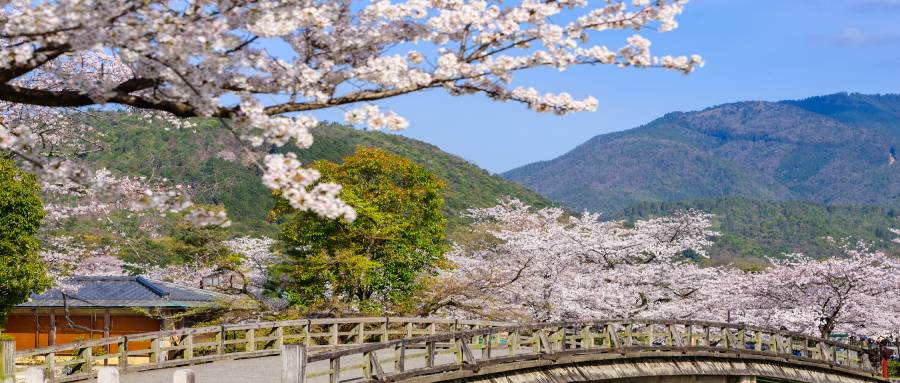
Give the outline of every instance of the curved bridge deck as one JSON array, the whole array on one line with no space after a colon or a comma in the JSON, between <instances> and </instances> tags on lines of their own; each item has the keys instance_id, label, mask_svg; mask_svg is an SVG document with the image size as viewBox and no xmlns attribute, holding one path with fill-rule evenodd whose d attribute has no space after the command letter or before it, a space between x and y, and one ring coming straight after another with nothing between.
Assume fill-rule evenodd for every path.
<instances>
[{"instance_id":1,"label":"curved bridge deck","mask_svg":"<svg viewBox=\"0 0 900 383\"><path fill-rule=\"evenodd\" d=\"M95 348L113 346L111 341L85 343L69 350L76 351L67 361L51 366L50 352L60 353L60 348L26 351L18 355L22 361L44 359L43 367L53 371L56 382L90 378L99 363L90 358L116 363L125 373L121 381L137 383L170 381L171 371L148 371L194 364L200 382L281 382L281 358L258 358L279 355L283 348L289 360L303 354L306 361L305 381L311 383L335 383L350 380L380 382L385 381L427 383L454 381L489 381L499 383L546 383L634 379L651 377L724 379L728 377L763 377L810 383L857 383L882 381L870 361L867 349L800 334L733 324L690 321L593 321L516 325L493 322L471 322L435 319L399 318L322 319L326 322L301 321L279 322L216 328L216 336L209 338L210 328L181 330L156 334L147 349L130 350L129 342L145 340L146 335L117 340L118 351L99 355L92 354ZM138 364L132 363L133 355L146 355L151 360ZM78 367L75 373L59 368L59 364Z\"/></svg>"}]
</instances>

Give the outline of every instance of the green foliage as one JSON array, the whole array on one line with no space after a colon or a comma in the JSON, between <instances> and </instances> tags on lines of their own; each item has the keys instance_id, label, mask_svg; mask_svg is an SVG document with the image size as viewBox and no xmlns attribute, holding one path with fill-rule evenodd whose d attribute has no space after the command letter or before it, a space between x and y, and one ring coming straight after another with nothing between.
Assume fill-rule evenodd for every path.
<instances>
[{"instance_id":1,"label":"green foliage","mask_svg":"<svg viewBox=\"0 0 900 383\"><path fill-rule=\"evenodd\" d=\"M863 240L872 243L894 255L900 255L900 246L892 242L893 234L887 230L892 227L900 227L900 210L875 207L833 207L807 202L792 201L784 202L771 202L739 198L726 198L682 202L637 204L624 210L620 218L637 219L670 214L675 211L694 208L714 214L714 228L722 233L709 253L719 261L728 261L741 258L756 258L776 256L786 253L800 252L815 257L827 257L841 254L840 245L844 239Z\"/></svg>"},{"instance_id":2,"label":"green foliage","mask_svg":"<svg viewBox=\"0 0 900 383\"><path fill-rule=\"evenodd\" d=\"M12 161L0 157L0 321L5 319L11 307L27 300L31 293L39 293L50 286L50 280L45 274L44 267L38 255L40 244L36 237L44 212L39 194L39 187L34 176L17 169Z\"/></svg>"},{"instance_id":3,"label":"green foliage","mask_svg":"<svg viewBox=\"0 0 900 383\"><path fill-rule=\"evenodd\" d=\"M85 159L94 167L105 167L122 174L143 176L156 181L167 178L170 182L191 185L194 202L225 206L234 225L233 231L239 235L275 235L278 226L266 221L266 214L276 203L270 192L260 181L260 172L247 158L242 158L243 149L237 146L232 135L214 120L193 119L197 126L191 129L170 129L164 126L150 125L130 115L113 115L97 121L96 127L104 136L105 150L90 155ZM493 206L502 196L512 196L539 208L550 204L534 192L486 171L458 157L442 151L435 146L394 134L359 130L337 124L324 124L312 130L316 142L308 149L299 149L291 145L275 150L295 152L303 163L310 163L320 160L336 162L353 153L357 146L376 147L412 160L447 182L447 187L440 191L445 201L443 211L449 220L451 235L466 222L459 214L468 208ZM220 158L230 154L238 156L238 161L227 161ZM257 160L266 153L257 152Z\"/></svg>"},{"instance_id":4,"label":"green foliage","mask_svg":"<svg viewBox=\"0 0 900 383\"><path fill-rule=\"evenodd\" d=\"M900 377L900 361L893 360L889 360L888 363L888 375L892 377Z\"/></svg>"},{"instance_id":5,"label":"green foliage","mask_svg":"<svg viewBox=\"0 0 900 383\"><path fill-rule=\"evenodd\" d=\"M337 219L324 219L310 212L297 212L282 225L280 237L290 262L281 268L287 282L284 287L294 304L315 309L327 303L332 307L336 303L354 305L362 312L382 313L388 310L397 310L410 303L412 295L420 288L421 277L435 274L444 262L443 254L448 248L445 238L446 220L442 213L444 201L440 194L445 183L413 161L378 149L360 147L340 164L327 161L316 161L311 165L322 173L322 182L336 182L342 185L341 198L356 209L358 217L351 223ZM280 200L273 214L292 213L285 201Z\"/></svg>"},{"instance_id":6,"label":"green foliage","mask_svg":"<svg viewBox=\"0 0 900 383\"><path fill-rule=\"evenodd\" d=\"M131 243L123 248L123 253L119 256L126 261L137 263L148 263L162 265L198 262L208 264L219 264L226 261L231 252L221 243L231 237L231 229L213 226L207 227L198 227L183 217L189 212L183 212L164 220L163 236L153 237L136 235ZM200 206L214 211L214 206Z\"/></svg>"}]
</instances>

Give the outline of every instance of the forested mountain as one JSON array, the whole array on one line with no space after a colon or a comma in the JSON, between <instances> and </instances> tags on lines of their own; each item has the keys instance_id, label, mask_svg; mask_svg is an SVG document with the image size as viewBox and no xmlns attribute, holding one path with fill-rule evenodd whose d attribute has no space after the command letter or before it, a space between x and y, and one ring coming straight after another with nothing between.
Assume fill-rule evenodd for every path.
<instances>
[{"instance_id":1,"label":"forested mountain","mask_svg":"<svg viewBox=\"0 0 900 383\"><path fill-rule=\"evenodd\" d=\"M216 121L196 121L197 126L189 130L151 126L134 116L108 116L97 121L96 128L103 133L104 149L86 157L93 167L105 167L122 174L141 175L157 181L166 179L171 183L190 184L195 202L222 205L226 207L237 231L255 231L270 232L275 228L264 220L274 201L269 192L261 182L259 172L237 145L230 132L220 127ZM447 182L443 195L445 199L445 211L452 225L459 222L459 213L470 207L492 206L502 196L513 196L538 206L544 206L549 203L534 192L486 171L461 158L442 151L433 145L396 135L356 129L335 124L324 124L314 129L314 144L308 149L284 148L294 151L303 163L324 160L339 162L359 145L377 147L412 159ZM203 138L187 139L199 135Z\"/></svg>"},{"instance_id":2,"label":"forested mountain","mask_svg":"<svg viewBox=\"0 0 900 383\"><path fill-rule=\"evenodd\" d=\"M739 198L723 198L692 201L670 202L648 202L637 204L611 216L611 218L631 220L671 214L679 210L697 209L713 214L713 228L721 233L709 251L716 263L736 261L740 264L758 264L763 258L789 253L802 253L815 257L828 257L840 254L843 245L855 245L857 240L863 240L894 255L900 256L900 243L891 242L896 236L888 230L892 227L900 227L900 209L876 207L839 207L799 201L772 202Z\"/></svg>"},{"instance_id":3,"label":"forested mountain","mask_svg":"<svg viewBox=\"0 0 900 383\"><path fill-rule=\"evenodd\" d=\"M597 136L556 159L531 164L506 172L504 176L574 209L607 212L616 212L637 203L688 201L700 199L739 197L768 201L807 201L832 206L850 206L867 205L891 208L900 207L900 164L896 163L897 149L900 145L900 95L868 95L841 93L802 100L777 102L741 102L716 106L700 111L671 113L635 129Z\"/></svg>"}]
</instances>

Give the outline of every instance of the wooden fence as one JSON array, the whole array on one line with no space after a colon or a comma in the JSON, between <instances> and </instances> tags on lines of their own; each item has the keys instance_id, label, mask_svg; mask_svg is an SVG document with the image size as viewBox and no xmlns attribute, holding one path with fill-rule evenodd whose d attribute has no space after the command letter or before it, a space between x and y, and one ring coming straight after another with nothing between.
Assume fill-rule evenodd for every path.
<instances>
[{"instance_id":1,"label":"wooden fence","mask_svg":"<svg viewBox=\"0 0 900 383\"><path fill-rule=\"evenodd\" d=\"M725 355L737 358L775 359L804 366L814 365L824 369L879 381L880 373L871 363L869 350L863 348L802 334L734 324L696 321L639 321L596 321L500 326L409 338L322 352L306 352L304 346L288 346L284 355L285 369L283 381L291 383L305 383L315 381L334 383L348 380L377 381L395 381L456 371L475 370L496 365L546 358L554 359L567 354L604 354L610 359L655 355L711 357Z\"/></svg>"},{"instance_id":2,"label":"wooden fence","mask_svg":"<svg viewBox=\"0 0 900 383\"><path fill-rule=\"evenodd\" d=\"M51 382L66 382L94 378L100 366L116 366L122 373L187 365L218 360L279 355L284 345L299 344L314 352L339 349L371 342L383 343L408 338L507 325L509 323L432 318L410 318L377 317L373 318L330 318L201 327L106 338L20 351L15 353L16 370L20 372L32 367L40 367Z\"/></svg>"}]
</instances>

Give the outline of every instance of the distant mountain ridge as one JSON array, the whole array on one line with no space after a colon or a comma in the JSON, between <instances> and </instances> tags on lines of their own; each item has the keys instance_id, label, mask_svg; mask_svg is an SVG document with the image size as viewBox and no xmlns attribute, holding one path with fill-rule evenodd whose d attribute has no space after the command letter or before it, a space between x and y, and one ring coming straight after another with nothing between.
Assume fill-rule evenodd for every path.
<instances>
[{"instance_id":1,"label":"distant mountain ridge","mask_svg":"<svg viewBox=\"0 0 900 383\"><path fill-rule=\"evenodd\" d=\"M639 203L738 197L774 201L796 200L836 206L868 205L892 208L900 206L900 164L896 163L900 139L900 95L871 95L840 93L804 99L776 102L748 101L720 105L698 111L670 113L643 126L625 131L596 136L560 157L523 166L504 173L505 177L577 210L616 212Z\"/></svg>"}]
</instances>

